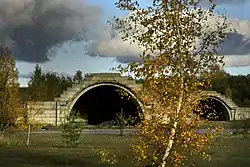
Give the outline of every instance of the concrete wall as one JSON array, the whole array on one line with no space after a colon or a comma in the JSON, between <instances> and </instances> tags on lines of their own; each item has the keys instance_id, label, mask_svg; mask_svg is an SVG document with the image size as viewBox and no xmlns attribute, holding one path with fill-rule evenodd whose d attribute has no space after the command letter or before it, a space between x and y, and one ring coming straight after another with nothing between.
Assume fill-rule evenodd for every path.
<instances>
[{"instance_id":1,"label":"concrete wall","mask_svg":"<svg viewBox=\"0 0 250 167\"><path fill-rule=\"evenodd\" d=\"M126 90L130 90L136 97L135 92L143 86L141 84L137 84L134 80L130 80L126 77L122 77L121 75L116 73L114 74L97 73L99 74L94 74L90 77L85 78L83 82L79 84L74 84L61 94L60 97L55 98L54 101L28 102L31 107L29 108L37 110L41 110L41 114L36 115L35 119L40 123L45 124L59 125L65 121L66 116L70 113L70 109L73 100L77 100L77 96L80 96L82 91L90 88L99 84L105 84L109 83L115 85L126 88ZM229 98L215 91L201 91L210 97L217 98L220 102L224 103L231 109L229 114L230 114L232 120L236 119L237 120L243 119L250 118L250 108L243 108L239 107Z\"/></svg>"},{"instance_id":2,"label":"concrete wall","mask_svg":"<svg viewBox=\"0 0 250 167\"><path fill-rule=\"evenodd\" d=\"M243 120L249 118L250 118L250 108L245 108L247 107L242 108L244 107L240 107L236 109L236 118L234 119L239 120Z\"/></svg>"},{"instance_id":3,"label":"concrete wall","mask_svg":"<svg viewBox=\"0 0 250 167\"><path fill-rule=\"evenodd\" d=\"M39 114L34 117L36 121L42 124L49 124L58 126L59 125L64 122L66 117L69 112L68 107L63 105L60 105L60 102L50 101L41 101L37 102L28 102L29 107L30 105L30 110L40 110L38 111L42 113L40 114ZM236 112L232 111L233 114L232 119L233 121L234 117L234 112L235 114L235 120L243 120L247 118L250 118L250 108L246 108L238 107L237 109L236 107Z\"/></svg>"},{"instance_id":4,"label":"concrete wall","mask_svg":"<svg viewBox=\"0 0 250 167\"><path fill-rule=\"evenodd\" d=\"M67 114L69 114L68 106L66 106L59 103L61 102L51 101L39 101L35 102L27 102L28 107L31 113L39 113L35 115L34 115L33 119L39 123L42 124L50 124L56 126L60 125L61 124L66 121Z\"/></svg>"},{"instance_id":5,"label":"concrete wall","mask_svg":"<svg viewBox=\"0 0 250 167\"><path fill-rule=\"evenodd\" d=\"M57 110L56 102L54 101L38 101L36 102L27 102L27 106L33 116L34 119L38 122L42 124L50 124L54 125L56 124ZM36 114L37 113L39 114Z\"/></svg>"}]
</instances>

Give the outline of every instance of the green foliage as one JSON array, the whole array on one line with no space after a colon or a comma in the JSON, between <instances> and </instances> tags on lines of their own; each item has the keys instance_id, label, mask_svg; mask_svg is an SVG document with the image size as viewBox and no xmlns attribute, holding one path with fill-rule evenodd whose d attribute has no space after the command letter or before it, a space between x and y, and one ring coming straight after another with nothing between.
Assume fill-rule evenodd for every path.
<instances>
[{"instance_id":1,"label":"green foliage","mask_svg":"<svg viewBox=\"0 0 250 167\"><path fill-rule=\"evenodd\" d=\"M20 88L21 98L25 100L29 99L44 100L52 100L59 95L70 86L74 83L80 83L83 79L81 70L76 71L74 78L62 76L58 76L54 73L43 73L41 67L37 65L30 80L28 89ZM229 97L233 99L236 104L241 107L250 107L250 90L249 86L250 80L250 75L239 75L235 76L231 75L221 69L216 73L216 77L212 81L212 86L208 88L207 87L201 88L204 90L211 90L216 91ZM139 83L144 83L144 79L137 79L136 82ZM91 76L90 74L86 74L85 77Z\"/></svg>"},{"instance_id":2,"label":"green foliage","mask_svg":"<svg viewBox=\"0 0 250 167\"><path fill-rule=\"evenodd\" d=\"M245 126L243 126L247 129L249 129L250 127L250 118L248 118L245 120L244 121Z\"/></svg>"},{"instance_id":3,"label":"green foliage","mask_svg":"<svg viewBox=\"0 0 250 167\"><path fill-rule=\"evenodd\" d=\"M81 83L83 80L83 75L81 70L80 70L76 71L76 72L73 78L73 82L76 83Z\"/></svg>"},{"instance_id":4,"label":"green foliage","mask_svg":"<svg viewBox=\"0 0 250 167\"><path fill-rule=\"evenodd\" d=\"M64 140L63 141L66 145L68 147L76 147L80 144L81 140L81 133L84 127L84 123L80 121L78 121L79 115L78 113L73 112L67 117L66 122L61 125L62 127L61 136L62 136Z\"/></svg>"},{"instance_id":5,"label":"green foliage","mask_svg":"<svg viewBox=\"0 0 250 167\"><path fill-rule=\"evenodd\" d=\"M47 94L47 88L45 84L44 84L46 79L44 73L43 75L42 70L40 66L38 65L36 65L35 69L28 84L29 89L28 90L28 95L29 99L40 100L44 100L46 98Z\"/></svg>"},{"instance_id":6,"label":"green foliage","mask_svg":"<svg viewBox=\"0 0 250 167\"><path fill-rule=\"evenodd\" d=\"M37 100L44 100L42 101L50 100L54 100L54 97L57 97L65 90L70 86L73 84L72 78L70 77L61 76L57 76L56 73L44 73L39 65L36 65L35 69L31 78L28 84L28 88L27 92L28 96L28 99ZM21 96L25 97L27 96L23 95ZM27 93L25 92L22 90L23 93Z\"/></svg>"},{"instance_id":7,"label":"green foliage","mask_svg":"<svg viewBox=\"0 0 250 167\"><path fill-rule=\"evenodd\" d=\"M232 133L232 135L236 135L240 134L247 135L250 128L250 118L248 118L244 120L238 120L230 121L230 123L229 128L233 130Z\"/></svg>"},{"instance_id":8,"label":"green foliage","mask_svg":"<svg viewBox=\"0 0 250 167\"><path fill-rule=\"evenodd\" d=\"M222 71L216 74L216 78L213 79L210 87L204 87L200 88L203 90L207 90L216 91L232 99L238 106L243 107L250 107L250 89L249 85L250 81L250 74L246 75L231 75L227 73L225 73L222 69ZM139 83L144 83L144 80L142 79L140 80L136 80L138 84Z\"/></svg>"},{"instance_id":9,"label":"green foliage","mask_svg":"<svg viewBox=\"0 0 250 167\"><path fill-rule=\"evenodd\" d=\"M228 75L221 76L214 79L213 78L212 84L212 88L211 86L210 90L216 91L229 97L233 99L233 100L238 106L243 107L250 107L250 90L249 86L250 80L250 75L239 75L235 76L227 74Z\"/></svg>"},{"instance_id":10,"label":"green foliage","mask_svg":"<svg viewBox=\"0 0 250 167\"><path fill-rule=\"evenodd\" d=\"M21 89L22 94L22 98L25 100L29 99L46 101L54 100L54 98L60 96L63 92L64 91L73 84L76 83L80 83L84 80L83 76L82 71L78 70L75 74L73 78L73 80L71 77L67 76L59 76L55 73L51 72L47 73L44 73L39 65L36 65L31 78L28 84L28 88L27 93L25 90Z\"/></svg>"}]
</instances>

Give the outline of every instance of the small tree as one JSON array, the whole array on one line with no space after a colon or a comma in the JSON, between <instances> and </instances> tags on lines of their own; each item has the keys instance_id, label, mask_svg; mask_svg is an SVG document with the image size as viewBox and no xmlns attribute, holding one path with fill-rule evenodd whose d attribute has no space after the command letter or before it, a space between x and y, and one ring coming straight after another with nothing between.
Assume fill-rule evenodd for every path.
<instances>
[{"instance_id":1,"label":"small tree","mask_svg":"<svg viewBox=\"0 0 250 167\"><path fill-rule=\"evenodd\" d=\"M76 72L73 78L73 82L76 83L81 83L83 80L83 75L81 70L80 70L76 71Z\"/></svg>"},{"instance_id":2,"label":"small tree","mask_svg":"<svg viewBox=\"0 0 250 167\"><path fill-rule=\"evenodd\" d=\"M43 72L41 67L37 64L34 70L30 80L28 84L28 88L29 100L47 100L47 89L48 89L46 81L46 76Z\"/></svg>"},{"instance_id":3,"label":"small tree","mask_svg":"<svg viewBox=\"0 0 250 167\"><path fill-rule=\"evenodd\" d=\"M23 109L23 116L18 119L16 123L20 129L25 131L27 132L26 145L29 146L30 144L30 138L32 129L40 127L42 127L42 125L37 121L36 117L43 113L42 107L40 103L39 105L39 102L33 102L29 101L31 102L27 102Z\"/></svg>"},{"instance_id":4,"label":"small tree","mask_svg":"<svg viewBox=\"0 0 250 167\"><path fill-rule=\"evenodd\" d=\"M123 109L120 110L122 111L116 114L116 118L115 121L118 126L120 131L120 135L123 136L123 132L126 127L127 123L128 125L129 118L126 118L125 114L123 110Z\"/></svg>"},{"instance_id":5,"label":"small tree","mask_svg":"<svg viewBox=\"0 0 250 167\"><path fill-rule=\"evenodd\" d=\"M120 112L116 114L116 118L115 121L119 127L120 129L120 135L123 135L123 131L127 126L132 125L135 121L136 123L136 119L138 121L139 117L138 119L139 116L135 118L132 117L132 115L129 116L125 114L124 110L122 107ZM136 99L132 98L132 96L127 92L122 89L119 88L117 89L116 90L119 95L121 99L122 100L126 101L131 100L135 104L137 103ZM139 111L139 106L137 111L138 113Z\"/></svg>"},{"instance_id":6,"label":"small tree","mask_svg":"<svg viewBox=\"0 0 250 167\"><path fill-rule=\"evenodd\" d=\"M68 147L75 147L79 145L81 141L81 133L84 127L84 123L83 121L79 121L79 113L73 112L71 114L66 117L66 122L65 122L61 125L62 127L61 136L63 137L63 141L66 145Z\"/></svg>"}]
</instances>

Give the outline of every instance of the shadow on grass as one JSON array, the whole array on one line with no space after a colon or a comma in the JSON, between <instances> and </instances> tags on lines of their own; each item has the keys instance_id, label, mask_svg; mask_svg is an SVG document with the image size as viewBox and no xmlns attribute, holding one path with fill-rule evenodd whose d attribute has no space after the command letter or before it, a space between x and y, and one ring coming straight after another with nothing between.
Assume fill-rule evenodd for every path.
<instances>
[{"instance_id":1,"label":"shadow on grass","mask_svg":"<svg viewBox=\"0 0 250 167\"><path fill-rule=\"evenodd\" d=\"M210 149L208 151L211 156L211 160L210 161L206 160L201 160L201 158L193 157L193 162L195 162L196 166L199 167L246 167L250 166L250 155L249 157L250 151L250 136L246 137L242 135L234 135L236 136L231 136L215 139L218 140L214 142L214 146Z\"/></svg>"},{"instance_id":2,"label":"shadow on grass","mask_svg":"<svg viewBox=\"0 0 250 167\"><path fill-rule=\"evenodd\" d=\"M128 151L130 140L134 140L129 136L100 135L94 135L86 134L82 135L82 141L80 145L76 148L66 148L63 146L62 139L60 134L32 134L31 139L31 145L28 147L25 145L26 135L25 133L17 133L15 134L6 134L4 142L0 144L0 167L10 166L25 167L33 166L36 167L53 167L58 166L63 167L67 166L82 167L107 167L111 166L128 167L128 166L132 167L131 160L128 160L127 156L129 153ZM92 149L107 149L112 152L117 153L119 152L119 163L114 165L100 164L100 156Z\"/></svg>"},{"instance_id":3,"label":"shadow on grass","mask_svg":"<svg viewBox=\"0 0 250 167\"><path fill-rule=\"evenodd\" d=\"M46 152L46 148L19 148L7 147L3 148L4 147L0 148L0 158L1 156L0 166L7 167L7 166L24 167L53 167L57 166L64 167L72 166L77 167L96 167L113 166L111 165L107 165L99 164L99 160L100 161L98 157L90 154L90 150L87 150L88 154L84 154L84 150L81 152L72 150L68 151L64 149L48 149Z\"/></svg>"},{"instance_id":4,"label":"shadow on grass","mask_svg":"<svg viewBox=\"0 0 250 167\"><path fill-rule=\"evenodd\" d=\"M21 141L25 141L25 136L22 134L6 136L6 138L15 144L9 146L3 145L0 148L0 167L6 167L10 166L21 167L89 167L108 167L112 166L127 167L133 167L132 161L126 157L129 155L132 157L134 156L127 150L131 147L128 146L135 141L132 136L127 136L97 135L83 135L82 143L76 148L66 148L62 147L61 139L60 135L46 134L32 134L31 146L29 147L19 143ZM246 136L242 135L237 135L233 136L226 136L215 138L216 147L208 150L212 156L209 162L201 160L199 158L189 159L194 161L198 167L219 167L223 166L228 167L246 167L250 166L250 135ZM93 148L98 149L107 149L112 152L118 153L119 164L109 165L99 164L101 158L92 150Z\"/></svg>"}]
</instances>

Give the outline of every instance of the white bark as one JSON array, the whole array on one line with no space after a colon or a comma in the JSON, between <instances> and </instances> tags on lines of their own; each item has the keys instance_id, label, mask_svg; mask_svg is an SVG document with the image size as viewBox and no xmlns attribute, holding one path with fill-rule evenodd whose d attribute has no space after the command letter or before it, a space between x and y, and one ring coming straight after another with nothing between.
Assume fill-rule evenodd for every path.
<instances>
[{"instance_id":1,"label":"white bark","mask_svg":"<svg viewBox=\"0 0 250 167\"><path fill-rule=\"evenodd\" d=\"M28 131L27 136L27 140L26 143L28 147L30 143L30 136L31 130L31 126L32 125L28 124Z\"/></svg>"},{"instance_id":2,"label":"white bark","mask_svg":"<svg viewBox=\"0 0 250 167\"><path fill-rule=\"evenodd\" d=\"M2 140L6 131L6 130L10 123L8 122L4 128L1 132L1 135L0 140Z\"/></svg>"},{"instance_id":3,"label":"white bark","mask_svg":"<svg viewBox=\"0 0 250 167\"><path fill-rule=\"evenodd\" d=\"M169 155L174 143L176 131L178 123L179 122L175 121L171 130L170 137L169 135L169 140L164 154L162 160L160 167L166 167L166 163L167 165L166 161ZM184 93L183 90L180 96L177 108L176 115L178 116L181 110L183 99ZM183 89L183 84L182 82L181 89L182 91ZM177 117L176 119L178 119Z\"/></svg>"},{"instance_id":4,"label":"white bark","mask_svg":"<svg viewBox=\"0 0 250 167\"><path fill-rule=\"evenodd\" d=\"M161 165L159 166L164 167L166 167L167 162L166 161L168 157L170 154L171 149L172 149L175 138L176 131L178 123L179 122L175 121L171 130L171 135L170 133L168 144L166 148L165 152L163 156ZM176 115L178 117L179 113L180 113L183 101L184 91L184 78L180 78L182 79L180 90L182 91L180 95L177 108ZM178 35L177 39L182 41L179 26L177 26ZM180 48L179 49L179 53L181 53L182 52ZM180 74L180 77L182 77L182 74ZM179 3L181 3L181 0L180 1ZM179 10L180 9L176 10L179 11ZM176 19L178 20L178 18ZM178 21L176 22L178 23ZM177 118L175 118L177 119L179 118Z\"/></svg>"},{"instance_id":5,"label":"white bark","mask_svg":"<svg viewBox=\"0 0 250 167\"><path fill-rule=\"evenodd\" d=\"M168 157L173 146L174 141L177 127L178 123L176 120L173 125L173 128L171 129L171 133L169 137L169 141L164 154L162 160L161 167L166 167L166 161ZM177 115L180 111L183 99L183 95L182 94L179 100L177 111Z\"/></svg>"}]
</instances>

